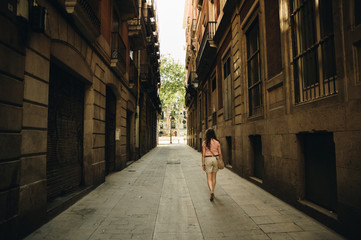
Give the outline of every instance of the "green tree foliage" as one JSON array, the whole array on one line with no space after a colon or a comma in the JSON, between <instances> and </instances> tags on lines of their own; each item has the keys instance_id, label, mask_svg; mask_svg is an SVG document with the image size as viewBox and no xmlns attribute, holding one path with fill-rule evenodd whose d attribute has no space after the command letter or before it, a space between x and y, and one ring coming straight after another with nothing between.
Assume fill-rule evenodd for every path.
<instances>
[{"instance_id":1,"label":"green tree foliage","mask_svg":"<svg viewBox=\"0 0 361 240\"><path fill-rule=\"evenodd\" d=\"M161 59L160 69L161 81L161 87L159 91L159 95L162 105L163 110L167 110L173 112L178 112L184 110L185 95L185 91L186 79L185 70L184 66L178 63L172 58L168 55L169 56L163 56L162 54Z\"/></svg>"}]
</instances>

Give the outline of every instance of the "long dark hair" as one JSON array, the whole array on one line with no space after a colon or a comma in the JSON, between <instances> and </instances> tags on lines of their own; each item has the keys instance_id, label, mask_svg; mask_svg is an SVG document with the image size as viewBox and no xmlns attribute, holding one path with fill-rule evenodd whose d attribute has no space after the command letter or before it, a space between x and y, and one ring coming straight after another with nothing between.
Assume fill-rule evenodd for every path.
<instances>
[{"instance_id":1,"label":"long dark hair","mask_svg":"<svg viewBox=\"0 0 361 240\"><path fill-rule=\"evenodd\" d=\"M219 143L219 141L216 136L214 129L210 128L206 131L206 146L209 150L210 148L211 139L214 139L218 141Z\"/></svg>"}]
</instances>

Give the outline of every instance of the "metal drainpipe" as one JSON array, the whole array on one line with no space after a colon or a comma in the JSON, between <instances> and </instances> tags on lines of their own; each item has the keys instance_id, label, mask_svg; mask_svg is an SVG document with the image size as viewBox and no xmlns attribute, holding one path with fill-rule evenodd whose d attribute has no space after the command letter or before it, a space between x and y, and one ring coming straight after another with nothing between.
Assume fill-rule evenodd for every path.
<instances>
[{"instance_id":1,"label":"metal drainpipe","mask_svg":"<svg viewBox=\"0 0 361 240\"><path fill-rule=\"evenodd\" d=\"M136 134L136 143L137 157L139 160L140 156L140 132L140 106L139 108L140 102L140 70L141 72L140 63L140 50L138 50L137 53L137 64L138 72L137 81L138 85L137 92L137 98L136 115L135 132L136 130L135 136ZM142 15L142 0L138 0L139 12L139 16L141 19Z\"/></svg>"}]
</instances>

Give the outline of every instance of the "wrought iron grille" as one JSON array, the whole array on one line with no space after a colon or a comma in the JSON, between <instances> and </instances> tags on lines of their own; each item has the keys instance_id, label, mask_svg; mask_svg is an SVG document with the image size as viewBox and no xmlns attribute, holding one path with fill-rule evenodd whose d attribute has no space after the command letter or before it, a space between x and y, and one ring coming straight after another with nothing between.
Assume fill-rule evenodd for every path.
<instances>
[{"instance_id":1,"label":"wrought iron grille","mask_svg":"<svg viewBox=\"0 0 361 240\"><path fill-rule=\"evenodd\" d=\"M83 9L85 10L91 20L92 23L99 28L100 28L100 21L98 17L98 14L94 11L98 11L99 7L99 5L98 7L99 1L97 0L78 0Z\"/></svg>"},{"instance_id":2,"label":"wrought iron grille","mask_svg":"<svg viewBox=\"0 0 361 240\"><path fill-rule=\"evenodd\" d=\"M112 44L111 53L111 58L113 59L117 59L122 62L121 63L125 65L126 63L126 47L123 40L118 32L112 32L112 39L111 46Z\"/></svg>"},{"instance_id":3,"label":"wrought iron grille","mask_svg":"<svg viewBox=\"0 0 361 240\"><path fill-rule=\"evenodd\" d=\"M212 115L212 124L213 126L217 125L217 112L213 112Z\"/></svg>"},{"instance_id":4,"label":"wrought iron grille","mask_svg":"<svg viewBox=\"0 0 361 240\"><path fill-rule=\"evenodd\" d=\"M257 18L248 30L246 34L247 40L247 56L248 78L248 83L249 105L249 115L252 116L258 115L262 113L262 108L263 104L262 97L262 89L261 70L260 47L259 40L260 42L259 35L259 24Z\"/></svg>"},{"instance_id":5,"label":"wrought iron grille","mask_svg":"<svg viewBox=\"0 0 361 240\"><path fill-rule=\"evenodd\" d=\"M130 63L130 70L129 79L129 83L132 83L137 85L138 71L138 70L133 60L131 60Z\"/></svg>"},{"instance_id":6,"label":"wrought iron grille","mask_svg":"<svg viewBox=\"0 0 361 240\"><path fill-rule=\"evenodd\" d=\"M196 19L192 19L191 30L191 38L194 38L195 36L196 31L197 21Z\"/></svg>"},{"instance_id":7,"label":"wrought iron grille","mask_svg":"<svg viewBox=\"0 0 361 240\"><path fill-rule=\"evenodd\" d=\"M336 69L335 58L334 39L332 9L332 1L320 0L318 5L315 4L315 0L291 0L291 22L293 46L293 58L295 89L295 102L298 103L309 101L337 93L336 80Z\"/></svg>"},{"instance_id":8,"label":"wrought iron grille","mask_svg":"<svg viewBox=\"0 0 361 240\"><path fill-rule=\"evenodd\" d=\"M216 22L208 22L204 31L204 32L200 46L197 57L197 67L199 64L199 62L208 41L212 41L214 37L216 30Z\"/></svg>"}]
</instances>

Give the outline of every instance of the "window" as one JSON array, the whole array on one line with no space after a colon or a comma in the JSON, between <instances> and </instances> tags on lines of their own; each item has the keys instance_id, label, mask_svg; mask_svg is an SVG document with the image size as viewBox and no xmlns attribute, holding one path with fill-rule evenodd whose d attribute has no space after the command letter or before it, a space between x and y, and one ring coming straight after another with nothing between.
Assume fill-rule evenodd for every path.
<instances>
[{"instance_id":1,"label":"window","mask_svg":"<svg viewBox=\"0 0 361 240\"><path fill-rule=\"evenodd\" d=\"M203 113L202 101L201 96L199 99L199 114L200 112L199 119L199 128L201 132L202 129Z\"/></svg>"},{"instance_id":2,"label":"window","mask_svg":"<svg viewBox=\"0 0 361 240\"><path fill-rule=\"evenodd\" d=\"M354 44L354 48L356 53L356 81L357 83L361 83L361 41L359 42L355 45Z\"/></svg>"},{"instance_id":3,"label":"window","mask_svg":"<svg viewBox=\"0 0 361 240\"><path fill-rule=\"evenodd\" d=\"M206 93L205 91L203 95L202 93L203 98L203 102L204 106L203 104L204 113L203 118L205 122L205 129L209 128L208 127L208 113L209 109L208 108L209 104L209 100L208 91L206 91ZM207 87L206 89L208 89Z\"/></svg>"},{"instance_id":4,"label":"window","mask_svg":"<svg viewBox=\"0 0 361 240\"><path fill-rule=\"evenodd\" d=\"M218 110L222 109L223 107L223 90L223 85L222 68L222 62L220 62L217 66L217 70L216 74L217 74L216 78L218 82L217 84L218 86L217 94L218 102Z\"/></svg>"},{"instance_id":5,"label":"window","mask_svg":"<svg viewBox=\"0 0 361 240\"><path fill-rule=\"evenodd\" d=\"M302 144L305 168L305 199L329 210L336 212L337 210L337 187L336 166L335 145L332 132L317 132L313 133L301 133L297 135Z\"/></svg>"},{"instance_id":6,"label":"window","mask_svg":"<svg viewBox=\"0 0 361 240\"><path fill-rule=\"evenodd\" d=\"M264 158L262 154L262 140L260 135L252 135L250 136L249 137L251 142L251 146L253 151L253 175L254 177L262 180L264 175Z\"/></svg>"},{"instance_id":7,"label":"window","mask_svg":"<svg viewBox=\"0 0 361 240\"><path fill-rule=\"evenodd\" d=\"M266 49L267 53L267 75L268 79L272 78L278 74L282 71L282 66L281 43L280 25L279 10L279 0L268 0L263 3L265 3L265 18L268 20L265 22L266 32L266 36L267 46L271 46Z\"/></svg>"},{"instance_id":8,"label":"window","mask_svg":"<svg viewBox=\"0 0 361 240\"><path fill-rule=\"evenodd\" d=\"M361 13L360 15L361 9L361 0L354 0L354 8L355 24L356 26L360 24L361 24Z\"/></svg>"},{"instance_id":9,"label":"window","mask_svg":"<svg viewBox=\"0 0 361 240\"><path fill-rule=\"evenodd\" d=\"M232 117L232 107L231 109L232 104L231 99L232 93L231 89L232 85L231 74L231 59L229 51L223 61L223 70L224 90L224 117L226 121Z\"/></svg>"},{"instance_id":10,"label":"window","mask_svg":"<svg viewBox=\"0 0 361 240\"><path fill-rule=\"evenodd\" d=\"M216 77L214 76L212 80L212 92L215 91L216 87Z\"/></svg>"},{"instance_id":11,"label":"window","mask_svg":"<svg viewBox=\"0 0 361 240\"><path fill-rule=\"evenodd\" d=\"M212 115L212 124L214 127L217 123L217 112L213 112Z\"/></svg>"},{"instance_id":12,"label":"window","mask_svg":"<svg viewBox=\"0 0 361 240\"><path fill-rule=\"evenodd\" d=\"M249 116L253 116L262 114L262 87L261 74L260 70L261 68L260 53L259 24L257 18L251 25L246 33L247 45L247 58L248 80L249 107Z\"/></svg>"},{"instance_id":13,"label":"window","mask_svg":"<svg viewBox=\"0 0 361 240\"><path fill-rule=\"evenodd\" d=\"M336 93L336 72L334 42L332 11L332 1L324 0L313 0L305 2L301 0L291 0L291 23L293 43L293 59L295 87L295 102L297 103L309 101Z\"/></svg>"}]
</instances>

